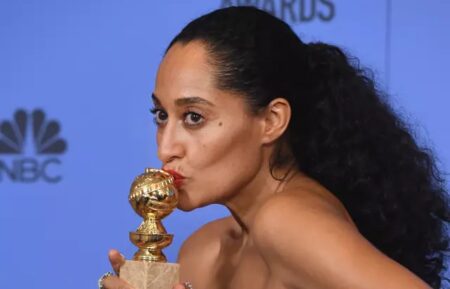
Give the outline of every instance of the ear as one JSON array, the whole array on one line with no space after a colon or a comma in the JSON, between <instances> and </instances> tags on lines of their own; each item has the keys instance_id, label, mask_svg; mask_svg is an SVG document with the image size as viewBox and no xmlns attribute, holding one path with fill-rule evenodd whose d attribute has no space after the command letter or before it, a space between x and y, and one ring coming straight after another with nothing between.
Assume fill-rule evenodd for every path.
<instances>
[{"instance_id":1,"label":"ear","mask_svg":"<svg viewBox=\"0 0 450 289\"><path fill-rule=\"evenodd\" d=\"M288 126L291 116L291 108L289 103L286 99L282 98L276 98L270 102L264 111L263 120L263 125L264 129L262 138L262 142L265 144L270 143L275 141L284 133Z\"/></svg>"}]
</instances>

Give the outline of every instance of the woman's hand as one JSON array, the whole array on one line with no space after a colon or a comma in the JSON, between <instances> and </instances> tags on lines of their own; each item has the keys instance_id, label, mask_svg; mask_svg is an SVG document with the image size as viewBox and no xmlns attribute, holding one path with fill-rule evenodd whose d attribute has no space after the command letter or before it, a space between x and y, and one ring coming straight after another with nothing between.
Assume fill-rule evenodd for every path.
<instances>
[{"instance_id":1,"label":"woman's hand","mask_svg":"<svg viewBox=\"0 0 450 289\"><path fill-rule=\"evenodd\" d=\"M120 271L120 267L125 264L125 257L118 251L113 249L111 250L110 250L108 255L110 263L116 275L119 275Z\"/></svg>"},{"instance_id":2,"label":"woman's hand","mask_svg":"<svg viewBox=\"0 0 450 289\"><path fill-rule=\"evenodd\" d=\"M125 262L125 258L119 251L112 249L114 250L110 250L108 256L112 267L114 271L117 276L110 276L104 279L102 283L103 284L103 288L108 289L135 289L125 281L119 278L120 268ZM173 287L173 289L190 289L193 287L189 285L178 284Z\"/></svg>"},{"instance_id":3,"label":"woman's hand","mask_svg":"<svg viewBox=\"0 0 450 289\"><path fill-rule=\"evenodd\" d=\"M117 276L111 276L107 277L102 281L103 287L105 289L132 289L134 288L125 281L119 278L118 276L120 272L120 268L125 262L125 258L119 251L115 250L110 250L108 255L111 265Z\"/></svg>"}]
</instances>

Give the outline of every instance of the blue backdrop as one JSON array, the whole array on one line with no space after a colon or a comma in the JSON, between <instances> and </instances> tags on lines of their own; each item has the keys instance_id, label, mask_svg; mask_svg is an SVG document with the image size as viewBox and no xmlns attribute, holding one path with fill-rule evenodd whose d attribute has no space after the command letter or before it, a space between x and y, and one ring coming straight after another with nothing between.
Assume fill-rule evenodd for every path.
<instances>
[{"instance_id":1,"label":"blue backdrop","mask_svg":"<svg viewBox=\"0 0 450 289\"><path fill-rule=\"evenodd\" d=\"M295 0L251 1L135 0L131 1L111 0L0 0L0 112L1 132L10 139L0 141L0 288L5 289L33 288L54 289L96 288L97 277L110 269L107 259L108 248L117 248L130 258L135 250L128 240L128 232L136 229L140 221L126 201L132 179L146 167L160 167L156 156L155 129L148 111L157 67L168 43L187 22L207 12L225 5L252 4L270 11L288 22L305 41L320 40L340 45L348 52L360 58L362 64L372 69L381 87L390 93L393 105L415 126L420 141L429 145L436 151L441 169L448 170L450 152L445 150L450 144L447 86L450 82L450 41L448 31L450 24L450 2L437 0L423 1L398 0L394 1ZM209 220L225 215L227 211L217 205L188 213L176 212L164 221L168 231L175 233L175 241L166 251L170 261L174 261L181 243L190 233Z\"/></svg>"}]
</instances>

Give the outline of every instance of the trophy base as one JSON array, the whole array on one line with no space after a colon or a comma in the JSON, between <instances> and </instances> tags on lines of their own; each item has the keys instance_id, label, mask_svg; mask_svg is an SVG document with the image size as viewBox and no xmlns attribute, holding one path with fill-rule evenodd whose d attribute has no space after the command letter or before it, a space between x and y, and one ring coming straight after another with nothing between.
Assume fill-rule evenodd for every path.
<instances>
[{"instance_id":1,"label":"trophy base","mask_svg":"<svg viewBox=\"0 0 450 289\"><path fill-rule=\"evenodd\" d=\"M173 263L147 262L127 260L124 265L120 269L120 277L126 281L136 289L172 289L175 284L179 283L179 264Z\"/></svg>"}]
</instances>

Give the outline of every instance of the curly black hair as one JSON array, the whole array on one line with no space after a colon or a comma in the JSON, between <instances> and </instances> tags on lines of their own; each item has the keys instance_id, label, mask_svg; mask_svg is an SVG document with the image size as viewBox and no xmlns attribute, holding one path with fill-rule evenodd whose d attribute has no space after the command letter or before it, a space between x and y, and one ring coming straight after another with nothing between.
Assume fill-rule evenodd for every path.
<instances>
[{"instance_id":1,"label":"curly black hair","mask_svg":"<svg viewBox=\"0 0 450 289\"><path fill-rule=\"evenodd\" d=\"M252 7L230 7L211 12L189 23L172 41L166 51L176 43L187 43L194 40L203 42L210 56L210 61L215 70L217 88L242 93L254 114L275 98L284 97L292 106L292 116L288 128L282 139L287 143L300 171L317 180L340 199L349 212L362 235L385 254L409 269L435 289L441 288L444 279L450 281L442 275L446 267L446 253L449 249L449 237L445 229L450 221L450 210L445 179L436 164L436 159L431 149L419 146L413 135L413 130L388 103L388 97L377 88L369 70L362 68L356 58L349 57L338 47L320 42L305 44L287 24L266 12ZM274 167L283 165L287 159L279 149L271 158Z\"/></svg>"}]
</instances>

